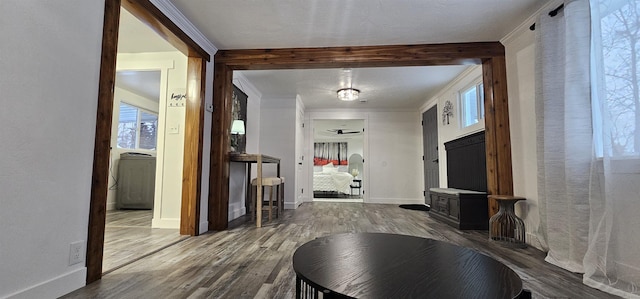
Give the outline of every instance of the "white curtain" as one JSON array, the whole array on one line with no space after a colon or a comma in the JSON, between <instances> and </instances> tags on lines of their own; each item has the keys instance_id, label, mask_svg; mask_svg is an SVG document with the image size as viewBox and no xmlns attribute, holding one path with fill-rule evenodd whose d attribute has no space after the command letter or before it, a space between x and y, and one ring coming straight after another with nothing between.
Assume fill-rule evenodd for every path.
<instances>
[{"instance_id":1,"label":"white curtain","mask_svg":"<svg viewBox=\"0 0 640 299\"><path fill-rule=\"evenodd\" d=\"M563 9L554 18L544 13L536 23L536 100L538 171L538 194L540 209L540 239L548 251L546 261L574 272L583 272L582 260L587 249L587 241L589 233L589 183L593 157L591 108L589 71L590 53L590 29L589 4L587 0L566 1Z\"/></svg>"},{"instance_id":2,"label":"white curtain","mask_svg":"<svg viewBox=\"0 0 640 299\"><path fill-rule=\"evenodd\" d=\"M588 248L584 260L584 283L611 293L629 298L640 298L640 85L638 81L640 76L640 1L632 0L598 0L591 3L592 13L593 35L592 78L595 139L597 158L592 174L590 229Z\"/></svg>"},{"instance_id":3,"label":"white curtain","mask_svg":"<svg viewBox=\"0 0 640 299\"><path fill-rule=\"evenodd\" d=\"M640 83L640 27L640 0L575 0L565 2L564 9L556 16L541 15L536 24L536 103L538 146L538 181L541 224L539 234L548 252L546 261L571 271L583 273L584 284L627 298L640 298Z\"/></svg>"}]
</instances>

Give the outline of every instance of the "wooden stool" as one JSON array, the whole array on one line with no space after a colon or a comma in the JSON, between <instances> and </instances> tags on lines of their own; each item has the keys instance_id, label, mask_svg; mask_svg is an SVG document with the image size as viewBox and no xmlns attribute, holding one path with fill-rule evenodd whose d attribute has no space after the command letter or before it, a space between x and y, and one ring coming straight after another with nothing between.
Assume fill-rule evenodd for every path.
<instances>
[{"instance_id":1,"label":"wooden stool","mask_svg":"<svg viewBox=\"0 0 640 299\"><path fill-rule=\"evenodd\" d=\"M285 179L284 177L280 177L281 181L281 183L278 189L279 194L278 211L277 215L278 219L282 215L284 208L284 187Z\"/></svg>"},{"instance_id":2,"label":"wooden stool","mask_svg":"<svg viewBox=\"0 0 640 299\"><path fill-rule=\"evenodd\" d=\"M510 247L518 247L522 248L526 247L525 233L526 234L524 222L520 218L515 215L514 209L514 205L518 200L527 200L522 197L503 195L489 195L489 199L495 199L499 204L499 211L489 219L489 239Z\"/></svg>"},{"instance_id":3,"label":"wooden stool","mask_svg":"<svg viewBox=\"0 0 640 299\"><path fill-rule=\"evenodd\" d=\"M279 177L263 177L262 182L263 192L265 187L270 187L269 193L268 208L263 204L263 210L268 209L268 221L272 220L273 211L274 207L274 188L278 188L276 192L279 192L282 181ZM255 215L254 211L256 204L257 186L257 178L254 178L251 183L252 184L251 205L252 209L251 213L252 217L252 222L255 218ZM275 200L276 204L275 208L277 209L280 195L276 194ZM264 191L263 194L263 198L259 199L264 202Z\"/></svg>"}]
</instances>

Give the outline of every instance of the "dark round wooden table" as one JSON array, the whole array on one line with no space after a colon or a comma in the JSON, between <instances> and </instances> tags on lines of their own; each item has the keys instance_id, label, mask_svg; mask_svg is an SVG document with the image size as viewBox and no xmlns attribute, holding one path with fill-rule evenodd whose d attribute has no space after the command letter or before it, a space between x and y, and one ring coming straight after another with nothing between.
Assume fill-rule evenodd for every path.
<instances>
[{"instance_id":1,"label":"dark round wooden table","mask_svg":"<svg viewBox=\"0 0 640 299\"><path fill-rule=\"evenodd\" d=\"M296 298L317 298L320 293L326 298L520 298L527 298L531 294L522 290L522 282L519 276L507 266L477 251L436 240L404 235L377 233L355 233L332 235L316 239L302 245L294 252L293 265L297 278Z\"/></svg>"}]
</instances>

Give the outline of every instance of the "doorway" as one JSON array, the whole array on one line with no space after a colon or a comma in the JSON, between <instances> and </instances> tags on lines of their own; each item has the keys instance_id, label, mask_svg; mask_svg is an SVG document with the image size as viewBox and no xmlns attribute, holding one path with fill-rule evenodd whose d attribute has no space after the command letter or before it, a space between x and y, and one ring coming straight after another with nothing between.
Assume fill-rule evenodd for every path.
<instances>
[{"instance_id":1,"label":"doorway","mask_svg":"<svg viewBox=\"0 0 640 299\"><path fill-rule=\"evenodd\" d=\"M435 188L439 187L439 169L438 146L438 134L437 111L437 105L435 105L422 114L423 138L423 158L424 168L425 190L424 194L425 198L425 204L430 206L431 204L429 193L430 188Z\"/></svg>"},{"instance_id":2,"label":"doorway","mask_svg":"<svg viewBox=\"0 0 640 299\"><path fill-rule=\"evenodd\" d=\"M216 64L213 94L214 105L221 107L229 107L233 72L239 70L292 69L317 68L383 67L471 64L482 64L486 116L485 118L487 165L487 184L490 194L513 195L513 179L511 171L511 157L509 129L505 50L500 42L473 42L466 43L378 46L363 46L341 47L220 50L216 53ZM223 230L228 228L228 213L229 175L227 170L228 158L226 151L229 145L229 127L230 109L219 109L214 111L213 117L220 126L212 129L212 138L211 165L210 188L217 191L209 196L209 216L215 219L210 224L210 229ZM497 212L497 202L490 202L490 216Z\"/></svg>"},{"instance_id":3,"label":"doorway","mask_svg":"<svg viewBox=\"0 0 640 299\"><path fill-rule=\"evenodd\" d=\"M174 146L183 152L183 169L175 171L181 178L181 187L177 195L180 203L177 209L179 216L178 221L181 235L198 235L200 225L200 206L204 120L204 100L206 71L206 64L210 59L210 55L196 43L154 5L149 0L133 1L105 1L105 8L98 101L91 194L86 260L87 272L87 284L100 279L102 274L107 203L109 167L111 147L113 108L114 95L113 90L116 74L116 58L118 50L118 35L120 23L121 6L156 32L162 32L161 36L173 46L173 50L178 49L186 58L186 79L180 92L176 93L184 110L184 125L181 129L184 133L184 146Z\"/></svg>"},{"instance_id":4,"label":"doorway","mask_svg":"<svg viewBox=\"0 0 640 299\"><path fill-rule=\"evenodd\" d=\"M312 146L313 154L313 168L311 181L313 188L313 201L348 202L364 202L364 184L366 184L364 167L365 143L365 119L314 119L312 128L313 132Z\"/></svg>"},{"instance_id":5,"label":"doorway","mask_svg":"<svg viewBox=\"0 0 640 299\"><path fill-rule=\"evenodd\" d=\"M154 252L185 239L180 233L180 214L184 133L184 100L171 96L185 93L187 57L126 10L121 9L113 105L111 148L104 247L103 273L107 273Z\"/></svg>"}]
</instances>

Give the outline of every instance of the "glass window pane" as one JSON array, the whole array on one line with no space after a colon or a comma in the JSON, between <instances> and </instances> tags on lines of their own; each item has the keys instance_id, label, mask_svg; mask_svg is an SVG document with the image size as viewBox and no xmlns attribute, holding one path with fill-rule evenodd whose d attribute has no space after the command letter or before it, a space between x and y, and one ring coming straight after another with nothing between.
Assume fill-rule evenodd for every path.
<instances>
[{"instance_id":1,"label":"glass window pane","mask_svg":"<svg viewBox=\"0 0 640 299\"><path fill-rule=\"evenodd\" d=\"M640 83L638 79L640 64L640 54L637 50L640 46L640 4L636 1L619 1L614 5L606 6L611 9L602 17L600 25L601 29L601 52L604 71L604 89L605 105L603 114L611 121L604 142L613 156L636 156L640 154L640 131L637 127L640 123Z\"/></svg>"},{"instance_id":2,"label":"glass window pane","mask_svg":"<svg viewBox=\"0 0 640 299\"><path fill-rule=\"evenodd\" d=\"M477 95L475 86L464 92L462 97L463 99L463 125L466 127L474 124L478 122L478 116Z\"/></svg>"},{"instance_id":3,"label":"glass window pane","mask_svg":"<svg viewBox=\"0 0 640 299\"><path fill-rule=\"evenodd\" d=\"M122 103L121 102L120 108L118 124L117 147L120 148L134 149L136 144L136 129L138 109L132 106Z\"/></svg>"},{"instance_id":4,"label":"glass window pane","mask_svg":"<svg viewBox=\"0 0 640 299\"><path fill-rule=\"evenodd\" d=\"M140 131L140 135L139 148L152 150L156 150L157 138L157 134L158 116L154 114L142 111L141 114Z\"/></svg>"}]
</instances>

